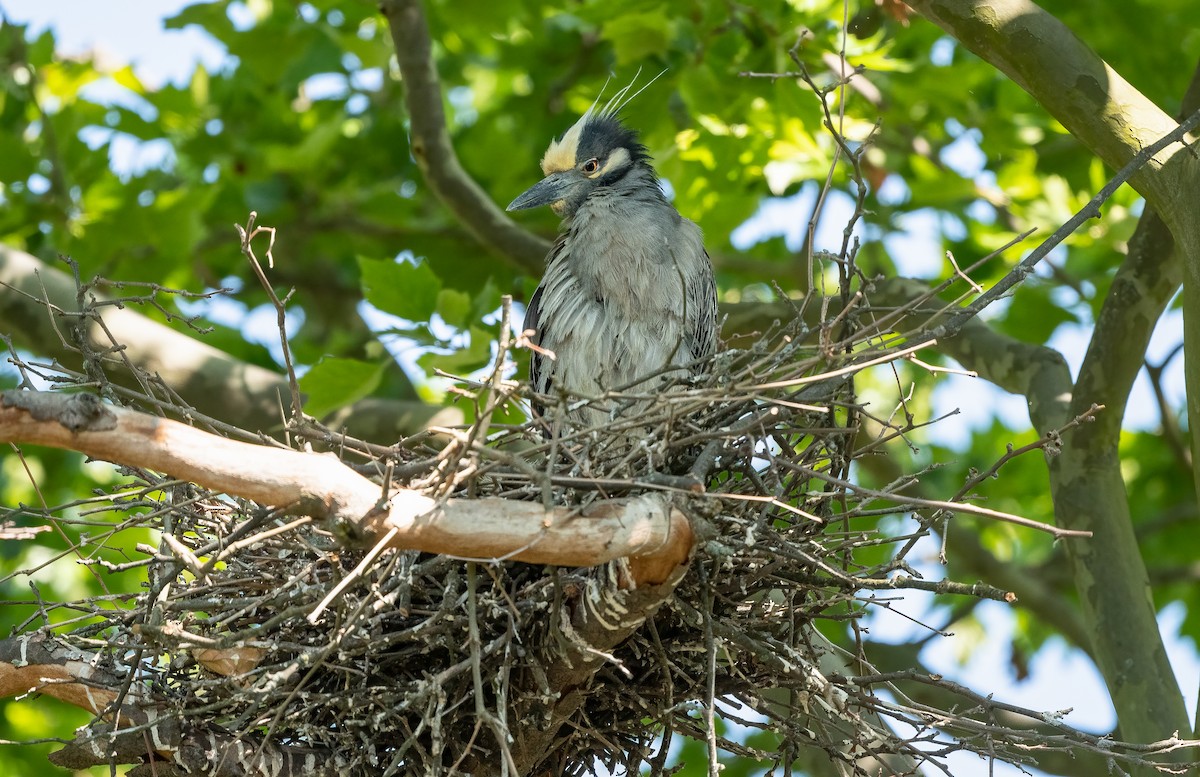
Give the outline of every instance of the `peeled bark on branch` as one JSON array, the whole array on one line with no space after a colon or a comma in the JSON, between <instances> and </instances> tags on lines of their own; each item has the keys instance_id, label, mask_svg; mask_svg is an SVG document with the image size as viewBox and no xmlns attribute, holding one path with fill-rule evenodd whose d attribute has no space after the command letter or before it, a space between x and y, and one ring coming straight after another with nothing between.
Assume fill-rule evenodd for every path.
<instances>
[{"instance_id":1,"label":"peeled bark on branch","mask_svg":"<svg viewBox=\"0 0 1200 777\"><path fill-rule=\"evenodd\" d=\"M69 395L14 390L0 393L0 441L36 444L79 451L97 459L164 472L211 489L329 521L338 532L370 543L388 534L388 546L468 558L513 560L575 567L592 566L630 556L630 585L661 584L686 562L694 539L685 515L655 494L605 501L585 509L556 508L496 498L435 500L417 491L398 489L385 496L380 487L347 467L330 454L314 454L229 440L171 420L105 404L90 393Z\"/></svg>"},{"instance_id":2,"label":"peeled bark on branch","mask_svg":"<svg viewBox=\"0 0 1200 777\"><path fill-rule=\"evenodd\" d=\"M538 504L500 499L432 499L419 492L400 488L382 499L381 488L330 456L228 440L173 421L106 404L93 394L57 394L15 390L0 393L0 441L37 444L79 451L94 458L165 472L215 490L330 521L344 535L406 549L474 558L503 558L542 564L592 566L624 558L565 597L561 607L564 639L551 645L544 661L545 693L554 700L553 715L543 717L525 708L528 698L516 704L512 714L545 722L513 729L508 752L523 774L543 763L561 737L561 726L580 709L596 671L609 659L608 652L626 640L669 598L686 573L694 538L686 516L657 495L603 501L585 509L545 508ZM135 773L237 775L256 772L286 775L345 773L345 760L334 751L285 745L237 735L184 718L141 690L122 696L128 667L107 667L100 654L89 654L45 634L0 641L0 699L33 691L47 693L95 714L99 720L51 758L60 765L77 768L107 763L144 763ZM499 773L495 763L471 759L468 771L477 774Z\"/></svg>"}]
</instances>

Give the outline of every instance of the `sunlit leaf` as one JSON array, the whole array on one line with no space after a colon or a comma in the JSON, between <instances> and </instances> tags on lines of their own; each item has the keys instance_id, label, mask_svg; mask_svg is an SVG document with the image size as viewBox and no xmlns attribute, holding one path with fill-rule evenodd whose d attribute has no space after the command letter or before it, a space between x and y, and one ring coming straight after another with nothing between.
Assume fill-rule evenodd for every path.
<instances>
[{"instance_id":1,"label":"sunlit leaf","mask_svg":"<svg viewBox=\"0 0 1200 777\"><path fill-rule=\"evenodd\" d=\"M332 411L350 404L371 394L380 382L386 364L365 362L353 359L334 357L327 357L310 368L308 372L299 379L300 388L305 394L305 412L319 419Z\"/></svg>"},{"instance_id":2,"label":"sunlit leaf","mask_svg":"<svg viewBox=\"0 0 1200 777\"><path fill-rule=\"evenodd\" d=\"M365 299L384 312L414 321L428 320L436 310L441 282L433 272L428 262L415 264L403 261L388 261L372 260L359 257L358 262L362 278L362 286Z\"/></svg>"}]
</instances>

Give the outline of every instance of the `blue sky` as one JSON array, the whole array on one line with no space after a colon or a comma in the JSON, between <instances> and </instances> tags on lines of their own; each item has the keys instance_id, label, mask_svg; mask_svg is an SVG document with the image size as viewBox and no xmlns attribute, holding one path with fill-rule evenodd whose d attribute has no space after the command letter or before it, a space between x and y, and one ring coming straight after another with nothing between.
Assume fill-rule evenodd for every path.
<instances>
[{"instance_id":1,"label":"blue sky","mask_svg":"<svg viewBox=\"0 0 1200 777\"><path fill-rule=\"evenodd\" d=\"M8 20L32 24L35 31L53 27L63 56L91 51L113 67L132 62L139 77L149 86L188 80L197 62L211 68L224 61L224 47L197 29L163 30L162 19L189 3L184 0L107 0L98 3L75 0L0 0L0 8ZM985 602L980 611L986 634L935 638L922 657L935 670L1014 703L1045 710L1075 709L1066 720L1091 731L1105 731L1114 724L1113 712L1099 677L1086 657L1057 640L1036 655L1028 680L1017 681L1007 659L1014 615L1009 607ZM965 441L972 427L989 423L995 412L1017 429L1028 426L1023 399L1005 394L971 378L951 377L937 391L940 412L959 406L964 414L936 427L948 443ZM942 256L938 230L944 228L932 216L917 214L906 223L907 232L888 239L888 248L907 274L928 278L941 272ZM795 196L767 201L759 215L738 230L734 242L746 245L773 235L785 235L791 245L799 243L798 225L805 221L816 187L808 187ZM1200 663L1194 645L1176 638L1183 613L1180 607L1162 612L1160 622L1193 718L1200 675ZM1074 372L1078 369L1090 332L1090 320L1081 325L1061 328L1050 344L1064 353ZM970 134L964 134L943 160L967 176L983 176L981 155ZM913 623L899 615L878 609L870 622L873 638L899 641L913 634ZM1143 429L1158 425L1156 406L1143 375L1131 401L1128 422ZM1008 776L1022 773L1006 765L993 767L970 755L952 760L955 777ZM1182 324L1177 313L1161 321L1150 350L1151 359L1157 361L1182 338ZM834 198L824 223L831 232L818 235L817 245L838 245L847 202ZM920 620L935 607L933 596L913 592L893 608ZM1168 391L1177 399L1182 399L1182 358L1177 358L1167 376ZM943 571L932 561L937 549L926 547L926 574L938 578ZM130 159L113 159L116 165L139 163L139 149L129 149ZM957 657L970 644L969 662L960 668ZM240 315L235 306L228 315Z\"/></svg>"}]
</instances>

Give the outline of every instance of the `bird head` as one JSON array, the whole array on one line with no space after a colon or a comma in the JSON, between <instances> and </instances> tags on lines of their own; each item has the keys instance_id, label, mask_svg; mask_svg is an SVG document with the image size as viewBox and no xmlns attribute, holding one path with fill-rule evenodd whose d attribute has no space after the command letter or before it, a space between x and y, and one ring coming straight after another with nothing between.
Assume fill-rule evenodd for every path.
<instances>
[{"instance_id":1,"label":"bird head","mask_svg":"<svg viewBox=\"0 0 1200 777\"><path fill-rule=\"evenodd\" d=\"M648 153L639 141L636 133L622 124L614 115L620 106L612 107L624 95L624 91L597 113L594 105L558 139L552 141L541 162L544 178L512 201L506 209L511 211L547 205L559 216L570 218L591 193L603 187L616 185L630 172L640 167L647 168Z\"/></svg>"}]
</instances>

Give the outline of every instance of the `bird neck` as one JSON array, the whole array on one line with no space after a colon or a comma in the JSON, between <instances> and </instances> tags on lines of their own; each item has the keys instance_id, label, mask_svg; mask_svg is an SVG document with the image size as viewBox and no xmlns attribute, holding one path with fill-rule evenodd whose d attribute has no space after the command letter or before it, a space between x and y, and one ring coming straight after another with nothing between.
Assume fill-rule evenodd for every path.
<instances>
[{"instance_id":1,"label":"bird neck","mask_svg":"<svg viewBox=\"0 0 1200 777\"><path fill-rule=\"evenodd\" d=\"M577 215L589 205L613 204L615 198L622 203L632 206L669 206L654 170L649 164L639 160L613 178L604 181L586 195L578 205L565 215L563 226L564 230L570 230Z\"/></svg>"}]
</instances>

